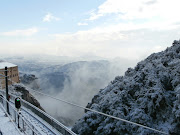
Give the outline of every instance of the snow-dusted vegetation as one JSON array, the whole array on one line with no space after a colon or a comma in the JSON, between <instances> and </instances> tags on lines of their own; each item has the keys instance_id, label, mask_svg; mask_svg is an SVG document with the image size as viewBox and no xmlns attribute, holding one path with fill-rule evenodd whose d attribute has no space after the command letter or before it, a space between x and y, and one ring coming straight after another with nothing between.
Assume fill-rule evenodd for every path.
<instances>
[{"instance_id":1,"label":"snow-dusted vegetation","mask_svg":"<svg viewBox=\"0 0 180 135\"><path fill-rule=\"evenodd\" d=\"M86 107L111 115L118 117L163 131L167 133L179 135L180 131L180 41L174 41L173 46L168 48L164 52L155 53L151 55L143 61L139 62L134 69L130 68L126 71L124 76L118 76L106 87L99 92ZM77 122L73 128L73 131L81 135L120 135L134 135L141 134L139 135L159 134L152 131L144 128L133 125L97 114L93 112L87 111L81 119Z\"/></svg>"}]
</instances>

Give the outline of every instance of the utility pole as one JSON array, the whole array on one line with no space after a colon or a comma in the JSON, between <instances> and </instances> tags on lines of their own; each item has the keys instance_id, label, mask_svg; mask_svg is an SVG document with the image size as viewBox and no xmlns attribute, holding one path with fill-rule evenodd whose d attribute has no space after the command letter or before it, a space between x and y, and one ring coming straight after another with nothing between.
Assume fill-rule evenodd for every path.
<instances>
[{"instance_id":1,"label":"utility pole","mask_svg":"<svg viewBox=\"0 0 180 135\"><path fill-rule=\"evenodd\" d=\"M8 87L8 71L6 66L5 69L5 76L6 90L6 98L8 102L9 100ZM7 113L10 114L9 111L9 105L7 101Z\"/></svg>"}]
</instances>

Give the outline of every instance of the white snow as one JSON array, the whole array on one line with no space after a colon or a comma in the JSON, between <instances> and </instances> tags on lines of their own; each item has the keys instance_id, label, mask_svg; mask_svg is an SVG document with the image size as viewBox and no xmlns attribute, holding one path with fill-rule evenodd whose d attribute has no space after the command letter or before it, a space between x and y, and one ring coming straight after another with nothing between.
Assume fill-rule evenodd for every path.
<instances>
[{"instance_id":1,"label":"white snow","mask_svg":"<svg viewBox=\"0 0 180 135\"><path fill-rule=\"evenodd\" d=\"M134 69L130 68L126 71L124 76L118 76L105 88L100 90L86 107L92 109L127 120L147 126L157 130L165 132L169 134L175 134L180 135L180 130L179 126L180 120L180 67L180 41L175 41L172 47L167 48L166 50L158 53L154 53L144 60L138 63ZM81 119L76 122L76 123L71 130L80 135L85 134L89 135L92 134L96 135L103 134L126 134L137 135L158 134L151 130L136 126L127 124L121 121L114 120L92 112L87 111Z\"/></svg>"},{"instance_id":2,"label":"white snow","mask_svg":"<svg viewBox=\"0 0 180 135\"><path fill-rule=\"evenodd\" d=\"M8 69L10 67L16 67L17 65L7 62L0 62L0 69L4 69L7 65Z\"/></svg>"},{"instance_id":3,"label":"white snow","mask_svg":"<svg viewBox=\"0 0 180 135\"><path fill-rule=\"evenodd\" d=\"M20 108L22 109L21 112L22 115L25 119L27 123L34 127L34 129L38 135L63 135L60 133L53 127L47 123L42 119L35 114L30 110L24 107ZM31 130L27 130L26 133L31 134L32 131ZM12 108L10 108L10 112L13 113L13 112ZM13 103L10 104L11 106L12 107L15 105ZM20 125L22 125L21 120L20 121ZM29 128L28 126L27 128Z\"/></svg>"},{"instance_id":4,"label":"white snow","mask_svg":"<svg viewBox=\"0 0 180 135\"><path fill-rule=\"evenodd\" d=\"M47 123L32 112L31 111L31 110L24 108L23 109L21 112L24 117L25 115L25 117L35 128L40 134L45 135L54 135L54 133L58 135L61 135L61 133L60 133L54 128ZM54 132L51 132L52 131Z\"/></svg>"},{"instance_id":5,"label":"white snow","mask_svg":"<svg viewBox=\"0 0 180 135\"><path fill-rule=\"evenodd\" d=\"M5 114L2 108L2 106L0 106L0 133L1 135L1 131L3 135L19 135L19 133L13 124L13 123Z\"/></svg>"}]
</instances>

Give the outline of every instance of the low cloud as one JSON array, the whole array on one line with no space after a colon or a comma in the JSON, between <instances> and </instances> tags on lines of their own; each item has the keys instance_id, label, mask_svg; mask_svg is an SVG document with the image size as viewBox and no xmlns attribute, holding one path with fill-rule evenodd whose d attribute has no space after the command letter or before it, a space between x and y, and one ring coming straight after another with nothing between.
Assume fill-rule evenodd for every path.
<instances>
[{"instance_id":1,"label":"low cloud","mask_svg":"<svg viewBox=\"0 0 180 135\"><path fill-rule=\"evenodd\" d=\"M146 1L145 4L150 5L157 3L157 0L148 0L150 1Z\"/></svg>"},{"instance_id":2,"label":"low cloud","mask_svg":"<svg viewBox=\"0 0 180 135\"><path fill-rule=\"evenodd\" d=\"M59 98L79 105L84 107L92 100L93 96L97 94L99 90L107 86L115 77L119 75L123 75L125 70L129 67L133 67L135 65L136 61L132 61L127 59L122 59L116 58L118 59L115 59L110 62L102 62L103 61L92 62L91 64L85 63L87 64L81 65L76 71L74 68L73 72L69 72L69 78L66 78L65 82L64 83L64 89L60 92L57 91L54 95L57 98ZM84 111L84 109L78 108L74 106L45 97L38 97L38 98L45 110L52 115L58 119L60 119L64 121L67 126L72 126L76 120L77 121L83 115ZM49 89L49 93L50 92L55 90ZM101 62L104 64L100 64Z\"/></svg>"},{"instance_id":3,"label":"low cloud","mask_svg":"<svg viewBox=\"0 0 180 135\"><path fill-rule=\"evenodd\" d=\"M92 54L101 57L109 58L120 57L132 59L138 59L145 55L148 55L153 52L157 50L157 48L153 49L155 46L159 46L166 47L170 46L175 39L179 39L179 25L171 25L173 26L167 25L161 26L159 22L159 24L146 24L142 25L126 24L122 24L106 27L99 27L92 29L77 32L73 33L69 33L50 35L49 39L47 37L40 41L33 36L33 37L24 38L20 38L16 39L12 38L11 42L2 40L1 43L4 44L1 49L1 54L4 54L4 52L12 54L24 54L22 55L31 54L46 54L59 56L63 56L78 57L83 55Z\"/></svg>"},{"instance_id":4,"label":"low cloud","mask_svg":"<svg viewBox=\"0 0 180 135\"><path fill-rule=\"evenodd\" d=\"M57 47L55 51L57 55L59 54L63 55L72 56L84 55L85 54L92 53L98 56L103 57L107 57L111 58L119 56L126 58L139 58L146 53L146 50L151 50L151 52L148 51L148 55L153 52L153 47L158 45L165 47L170 46L172 41L178 37L177 31L178 33L179 26L167 21L166 23L152 22L141 24L124 23L120 23L116 25L112 25L105 27L104 26L82 31L78 31L74 33L57 34L51 35L55 38ZM172 35L176 35L173 38Z\"/></svg>"},{"instance_id":5,"label":"low cloud","mask_svg":"<svg viewBox=\"0 0 180 135\"><path fill-rule=\"evenodd\" d=\"M0 35L7 36L31 36L35 34L39 31L39 29L35 27L31 28L18 30L15 30L6 32L0 33Z\"/></svg>"},{"instance_id":6,"label":"low cloud","mask_svg":"<svg viewBox=\"0 0 180 135\"><path fill-rule=\"evenodd\" d=\"M180 20L177 16L175 16L179 11L180 13L180 9L178 8L179 2L178 0L174 0L173 2L168 0L133 0L135 1L129 0L107 0L96 9L91 12L90 11L90 16L88 20L96 20L100 18L101 17L106 16L110 14L112 14L116 15L116 17L122 20L126 20L144 19L148 19L149 22L153 21L155 18L157 21L157 18L164 20L164 22L165 22L169 20L176 22L176 21ZM170 8L168 7L173 7L169 9L171 10L166 10Z\"/></svg>"},{"instance_id":7,"label":"low cloud","mask_svg":"<svg viewBox=\"0 0 180 135\"><path fill-rule=\"evenodd\" d=\"M59 18L54 16L50 13L47 13L43 18L43 22L49 22L54 21L52 20L58 21L61 19Z\"/></svg>"},{"instance_id":8,"label":"low cloud","mask_svg":"<svg viewBox=\"0 0 180 135\"><path fill-rule=\"evenodd\" d=\"M89 24L87 23L80 23L80 22L76 25L81 26L87 26Z\"/></svg>"}]
</instances>

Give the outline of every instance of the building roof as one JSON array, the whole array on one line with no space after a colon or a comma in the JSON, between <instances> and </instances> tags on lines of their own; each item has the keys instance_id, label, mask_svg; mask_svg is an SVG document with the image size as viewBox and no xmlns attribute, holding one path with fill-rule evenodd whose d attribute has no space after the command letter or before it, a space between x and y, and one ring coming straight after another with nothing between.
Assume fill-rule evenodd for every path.
<instances>
[{"instance_id":1,"label":"building roof","mask_svg":"<svg viewBox=\"0 0 180 135\"><path fill-rule=\"evenodd\" d=\"M8 69L10 67L16 67L17 65L7 62L0 62L0 69L4 69L7 65Z\"/></svg>"}]
</instances>

